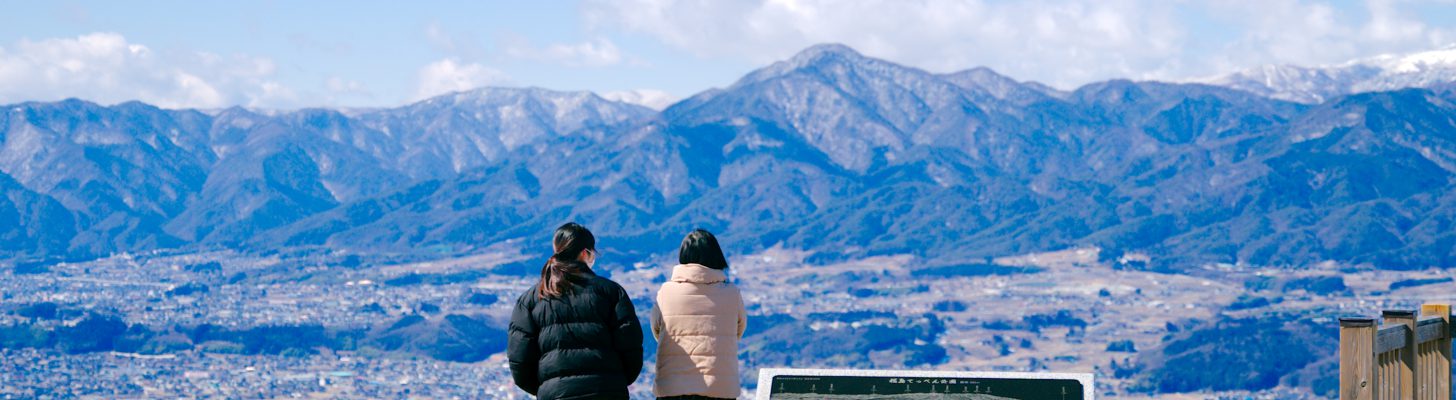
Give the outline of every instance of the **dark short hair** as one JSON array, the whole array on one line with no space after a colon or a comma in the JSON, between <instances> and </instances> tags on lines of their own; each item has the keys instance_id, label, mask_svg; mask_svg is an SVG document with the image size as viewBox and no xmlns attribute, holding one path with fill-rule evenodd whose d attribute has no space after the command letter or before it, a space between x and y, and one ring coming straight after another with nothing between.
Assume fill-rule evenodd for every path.
<instances>
[{"instance_id":1,"label":"dark short hair","mask_svg":"<svg viewBox=\"0 0 1456 400\"><path fill-rule=\"evenodd\" d=\"M713 234L703 229L696 229L687 235L682 241L679 251L679 264L699 264L713 269L724 270L728 268L728 263L718 242Z\"/></svg>"}]
</instances>

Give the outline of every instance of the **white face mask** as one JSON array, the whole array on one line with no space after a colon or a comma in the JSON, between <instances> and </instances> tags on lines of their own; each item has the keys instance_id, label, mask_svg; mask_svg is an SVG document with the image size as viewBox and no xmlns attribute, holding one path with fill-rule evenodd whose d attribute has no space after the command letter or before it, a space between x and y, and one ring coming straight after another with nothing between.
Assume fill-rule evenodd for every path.
<instances>
[{"instance_id":1,"label":"white face mask","mask_svg":"<svg viewBox=\"0 0 1456 400\"><path fill-rule=\"evenodd\" d=\"M586 262L586 264L589 268L593 268L596 263L597 257L597 252L594 250L589 250L591 254L591 255L590 259Z\"/></svg>"}]
</instances>

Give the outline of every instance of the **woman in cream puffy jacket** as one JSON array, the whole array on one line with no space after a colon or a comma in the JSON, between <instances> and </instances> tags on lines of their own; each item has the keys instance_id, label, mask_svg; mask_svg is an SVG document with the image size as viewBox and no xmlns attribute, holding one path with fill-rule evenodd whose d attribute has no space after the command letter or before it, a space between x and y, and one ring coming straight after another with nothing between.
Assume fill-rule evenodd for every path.
<instances>
[{"instance_id":1,"label":"woman in cream puffy jacket","mask_svg":"<svg viewBox=\"0 0 1456 400\"><path fill-rule=\"evenodd\" d=\"M680 248L679 265L674 266L671 277L659 290L651 319L652 331L658 342L654 393L660 399L732 399L738 396L740 388L737 354L739 341L746 327L746 313L741 295L736 286L728 282L726 272L728 265L715 237L707 231L698 229L686 236Z\"/></svg>"}]
</instances>

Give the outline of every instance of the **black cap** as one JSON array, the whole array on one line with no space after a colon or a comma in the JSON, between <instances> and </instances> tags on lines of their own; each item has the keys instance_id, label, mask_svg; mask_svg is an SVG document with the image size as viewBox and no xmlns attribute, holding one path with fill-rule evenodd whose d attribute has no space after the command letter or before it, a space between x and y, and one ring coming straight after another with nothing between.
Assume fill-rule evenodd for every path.
<instances>
[{"instance_id":1,"label":"black cap","mask_svg":"<svg viewBox=\"0 0 1456 400\"><path fill-rule=\"evenodd\" d=\"M1375 321L1373 318L1359 317L1343 317L1339 319L1340 327L1367 327L1375 325Z\"/></svg>"},{"instance_id":2,"label":"black cap","mask_svg":"<svg viewBox=\"0 0 1456 400\"><path fill-rule=\"evenodd\" d=\"M1409 318L1414 317L1416 313L1415 310L1386 310L1382 311L1382 317L1404 317Z\"/></svg>"}]
</instances>

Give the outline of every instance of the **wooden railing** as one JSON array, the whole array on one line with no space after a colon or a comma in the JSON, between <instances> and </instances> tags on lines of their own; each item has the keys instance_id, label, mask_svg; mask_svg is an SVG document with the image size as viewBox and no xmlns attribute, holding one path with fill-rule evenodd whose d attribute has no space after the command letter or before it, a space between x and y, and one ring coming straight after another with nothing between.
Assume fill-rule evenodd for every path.
<instances>
[{"instance_id":1,"label":"wooden railing","mask_svg":"<svg viewBox=\"0 0 1456 400\"><path fill-rule=\"evenodd\" d=\"M1340 318L1340 399L1415 400L1452 399L1451 384L1451 340L1452 336L1451 309L1450 304L1426 304L1417 312L1413 310L1389 310L1382 312L1382 320L1379 324L1372 318Z\"/></svg>"}]
</instances>

